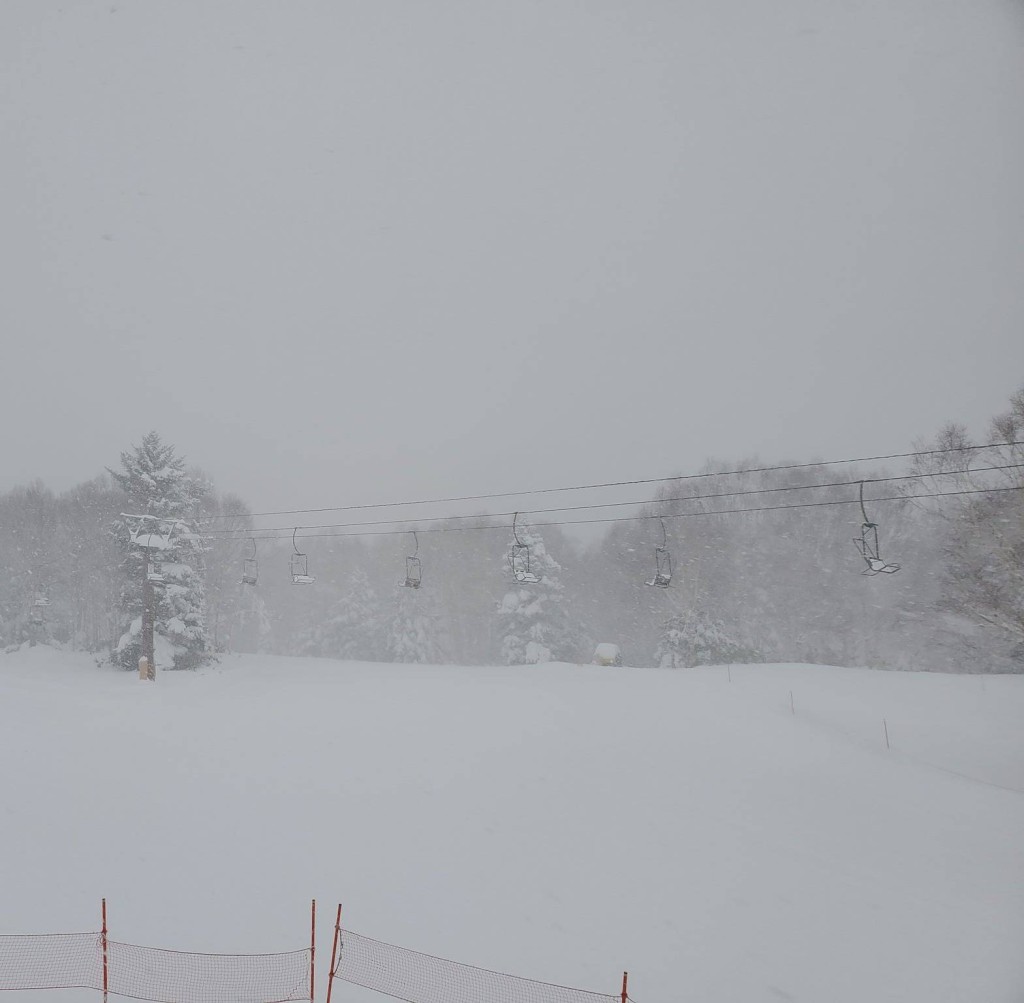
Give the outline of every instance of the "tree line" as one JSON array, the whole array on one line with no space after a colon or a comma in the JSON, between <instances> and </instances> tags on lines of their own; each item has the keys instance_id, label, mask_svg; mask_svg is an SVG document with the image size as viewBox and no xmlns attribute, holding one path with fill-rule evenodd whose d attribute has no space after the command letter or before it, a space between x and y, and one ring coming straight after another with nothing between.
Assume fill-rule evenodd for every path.
<instances>
[{"instance_id":1,"label":"tree line","mask_svg":"<svg viewBox=\"0 0 1024 1003\"><path fill-rule=\"evenodd\" d=\"M509 573L510 532L481 517L478 525L434 523L418 536L424 581L419 589L402 588L407 536L307 538L313 585L292 585L288 564L292 541L259 541L259 580L255 586L240 581L254 523L242 498L218 493L209 477L194 468L154 431L120 455L120 463L62 495L37 482L0 495L0 637L5 647L36 643L63 644L132 669L138 659L144 553L132 544L123 513L145 514L195 528L179 531L161 561L157 612L158 664L189 669L230 650L379 661L526 664L556 660L588 663L597 642L616 643L626 664L674 667L730 662L789 661L947 671L1024 671L1024 426L1024 388L992 422L982 442L973 442L964 427L949 423L930 441L917 443L908 468L837 472L826 466L732 474L727 470L765 467L753 457L738 464L709 463L701 479L667 483L654 493L639 520L616 522L598 542L585 547L557 526L519 525L538 584L518 584ZM777 504L853 499L853 485L896 473L916 476L896 489L902 498L870 508L888 557L903 564L899 574L868 577L852 542L861 530L862 514L855 504L770 510ZM662 543L673 558L673 580L668 589L647 587ZM736 491L773 491L735 501ZM763 512L722 513L736 507L762 507ZM849 484L825 490L817 486L842 479ZM941 500L921 496L964 491ZM229 533L206 534L211 524Z\"/></svg>"}]
</instances>

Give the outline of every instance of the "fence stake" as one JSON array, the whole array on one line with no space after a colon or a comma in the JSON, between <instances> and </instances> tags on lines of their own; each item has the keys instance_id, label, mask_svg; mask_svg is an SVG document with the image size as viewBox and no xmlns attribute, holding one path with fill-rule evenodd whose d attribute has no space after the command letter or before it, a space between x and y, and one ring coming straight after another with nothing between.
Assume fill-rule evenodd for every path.
<instances>
[{"instance_id":1,"label":"fence stake","mask_svg":"<svg viewBox=\"0 0 1024 1003\"><path fill-rule=\"evenodd\" d=\"M623 975L621 997L621 1003L627 1003L628 997L627 985L628 983L628 972L623 971Z\"/></svg>"},{"instance_id":2,"label":"fence stake","mask_svg":"<svg viewBox=\"0 0 1024 1003\"><path fill-rule=\"evenodd\" d=\"M340 926L342 907L339 903L337 910L337 915L333 939L331 960L329 974L327 994L327 1003L331 1003L331 997L334 979L340 959L337 959L337 953L340 934Z\"/></svg>"},{"instance_id":3,"label":"fence stake","mask_svg":"<svg viewBox=\"0 0 1024 1003\"><path fill-rule=\"evenodd\" d=\"M789 692L790 697L791 709L791 714L795 715L795 707L793 695L793 691L791 689Z\"/></svg>"},{"instance_id":4,"label":"fence stake","mask_svg":"<svg viewBox=\"0 0 1024 1003\"><path fill-rule=\"evenodd\" d=\"M888 732L886 719L883 718L883 724L885 736L886 748L890 750L890 744Z\"/></svg>"},{"instance_id":5,"label":"fence stake","mask_svg":"<svg viewBox=\"0 0 1024 1003\"><path fill-rule=\"evenodd\" d=\"M727 665L728 682L731 684L731 665Z\"/></svg>"},{"instance_id":6,"label":"fence stake","mask_svg":"<svg viewBox=\"0 0 1024 1003\"><path fill-rule=\"evenodd\" d=\"M316 900L313 898L311 908L311 952L310 975L310 1001L313 1003L315 996L315 962L316 940Z\"/></svg>"},{"instance_id":7,"label":"fence stake","mask_svg":"<svg viewBox=\"0 0 1024 1003\"><path fill-rule=\"evenodd\" d=\"M104 897L101 901L102 920L101 941L102 946L103 982L103 1002L107 1003L108 995L108 946L107 913L106 900Z\"/></svg>"}]
</instances>

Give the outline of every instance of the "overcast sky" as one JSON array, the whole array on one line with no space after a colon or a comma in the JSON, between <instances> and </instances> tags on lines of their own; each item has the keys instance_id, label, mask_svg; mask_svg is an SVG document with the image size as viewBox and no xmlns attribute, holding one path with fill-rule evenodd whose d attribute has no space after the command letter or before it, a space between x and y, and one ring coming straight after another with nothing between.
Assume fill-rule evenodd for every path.
<instances>
[{"instance_id":1,"label":"overcast sky","mask_svg":"<svg viewBox=\"0 0 1024 1003\"><path fill-rule=\"evenodd\" d=\"M578 0L388 2L384 0L2 0L0 16L1 491L38 477L59 491L97 474L152 427L255 510L349 504L665 475L698 469L708 457L804 460L903 450L951 418L978 433L1024 381L1024 6L1010 0Z\"/></svg>"}]
</instances>

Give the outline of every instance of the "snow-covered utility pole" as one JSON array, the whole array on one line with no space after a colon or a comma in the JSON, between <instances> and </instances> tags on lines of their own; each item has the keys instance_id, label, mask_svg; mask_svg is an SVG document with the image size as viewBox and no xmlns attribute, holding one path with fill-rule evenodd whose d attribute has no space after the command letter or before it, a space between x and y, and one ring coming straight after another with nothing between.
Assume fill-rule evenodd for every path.
<instances>
[{"instance_id":1,"label":"snow-covered utility pole","mask_svg":"<svg viewBox=\"0 0 1024 1003\"><path fill-rule=\"evenodd\" d=\"M167 550L171 545L171 535L177 527L176 522L163 520L147 515L131 515L122 513L122 518L129 520L138 520L138 528L130 531L130 536L133 543L143 548L142 575L142 594L140 678L155 680L156 672L154 633L155 625L155 596L154 583L163 581L163 575L152 559L151 550ZM148 530L143 532L143 527L147 521L157 522L158 531Z\"/></svg>"},{"instance_id":2,"label":"snow-covered utility pole","mask_svg":"<svg viewBox=\"0 0 1024 1003\"><path fill-rule=\"evenodd\" d=\"M142 562L142 603L140 677L155 682L156 674L154 635L154 622L155 618L153 606L154 592L153 585L150 579L150 549L147 545L144 549L144 558Z\"/></svg>"}]
</instances>

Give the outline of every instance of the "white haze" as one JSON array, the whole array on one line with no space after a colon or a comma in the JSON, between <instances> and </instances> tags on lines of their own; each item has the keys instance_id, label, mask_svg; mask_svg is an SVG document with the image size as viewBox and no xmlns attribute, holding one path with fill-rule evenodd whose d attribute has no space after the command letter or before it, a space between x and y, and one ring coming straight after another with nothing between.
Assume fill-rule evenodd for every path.
<instances>
[{"instance_id":1,"label":"white haze","mask_svg":"<svg viewBox=\"0 0 1024 1003\"><path fill-rule=\"evenodd\" d=\"M0 8L0 216L3 220L4 459L0 490L40 477L58 491L93 476L151 427L256 510L482 492L665 474L698 468L708 456L813 459L902 449L951 418L983 434L984 422L1019 384L1024 358L1024 61L1021 5L1000 0L789 0L785 3L351 2L7 0Z\"/></svg>"}]
</instances>

